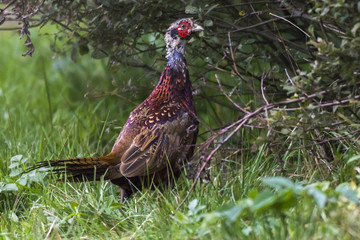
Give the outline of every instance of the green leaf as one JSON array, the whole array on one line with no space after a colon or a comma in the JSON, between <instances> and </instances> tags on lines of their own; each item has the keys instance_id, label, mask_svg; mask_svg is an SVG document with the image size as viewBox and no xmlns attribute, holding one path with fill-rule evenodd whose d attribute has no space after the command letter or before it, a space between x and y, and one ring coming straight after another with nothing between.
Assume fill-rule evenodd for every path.
<instances>
[{"instance_id":1,"label":"green leaf","mask_svg":"<svg viewBox=\"0 0 360 240\"><path fill-rule=\"evenodd\" d=\"M8 168L11 169L18 167L20 164L20 162L16 162L12 163Z\"/></svg>"},{"instance_id":2,"label":"green leaf","mask_svg":"<svg viewBox=\"0 0 360 240\"><path fill-rule=\"evenodd\" d=\"M23 186L26 186L27 180L27 178L26 177L22 177L18 179L17 182L18 183Z\"/></svg>"},{"instance_id":3,"label":"green leaf","mask_svg":"<svg viewBox=\"0 0 360 240\"><path fill-rule=\"evenodd\" d=\"M79 208L79 204L75 202L71 202L70 204L71 210L72 208L75 212L76 210L77 209Z\"/></svg>"},{"instance_id":4,"label":"green leaf","mask_svg":"<svg viewBox=\"0 0 360 240\"><path fill-rule=\"evenodd\" d=\"M306 109L311 110L317 109L319 107L315 105L314 106L311 102L306 108Z\"/></svg>"},{"instance_id":5,"label":"green leaf","mask_svg":"<svg viewBox=\"0 0 360 240\"><path fill-rule=\"evenodd\" d=\"M189 210L192 211L195 209L198 203L198 199L195 199L191 201L188 206Z\"/></svg>"},{"instance_id":6,"label":"green leaf","mask_svg":"<svg viewBox=\"0 0 360 240\"><path fill-rule=\"evenodd\" d=\"M347 162L347 164L351 163L355 161L360 160L360 155L355 155L357 156L352 156Z\"/></svg>"},{"instance_id":7,"label":"green leaf","mask_svg":"<svg viewBox=\"0 0 360 240\"><path fill-rule=\"evenodd\" d=\"M2 186L1 186L3 183L2 184L0 183L0 193L3 191L18 191L18 188L16 184L14 183L9 183Z\"/></svg>"},{"instance_id":8,"label":"green leaf","mask_svg":"<svg viewBox=\"0 0 360 240\"><path fill-rule=\"evenodd\" d=\"M207 12L203 15L206 15L211 12L214 8L215 8L220 4L216 4L212 6L206 11Z\"/></svg>"},{"instance_id":9,"label":"green leaf","mask_svg":"<svg viewBox=\"0 0 360 240\"><path fill-rule=\"evenodd\" d=\"M356 37L356 33L357 31L360 27L360 23L356 23L351 30L352 35L355 37Z\"/></svg>"},{"instance_id":10,"label":"green leaf","mask_svg":"<svg viewBox=\"0 0 360 240\"><path fill-rule=\"evenodd\" d=\"M308 194L312 196L314 199L317 205L322 208L325 206L327 198L326 194L325 194L321 191L315 188L309 188L308 190Z\"/></svg>"},{"instance_id":11,"label":"green leaf","mask_svg":"<svg viewBox=\"0 0 360 240\"><path fill-rule=\"evenodd\" d=\"M248 194L248 197L252 199L255 199L259 193L258 189L254 188L256 189L251 190Z\"/></svg>"},{"instance_id":12,"label":"green leaf","mask_svg":"<svg viewBox=\"0 0 360 240\"><path fill-rule=\"evenodd\" d=\"M23 156L21 155L17 155L13 156L10 160L11 162L15 162L20 161Z\"/></svg>"},{"instance_id":13,"label":"green leaf","mask_svg":"<svg viewBox=\"0 0 360 240\"><path fill-rule=\"evenodd\" d=\"M358 197L357 196L357 192L351 188L349 187L348 183L342 183L344 184L340 184L336 189L336 192L340 193L349 200L357 204L359 204L360 202Z\"/></svg>"},{"instance_id":14,"label":"green leaf","mask_svg":"<svg viewBox=\"0 0 360 240\"><path fill-rule=\"evenodd\" d=\"M281 133L285 135L288 135L292 132L290 130L286 128L282 128L281 131Z\"/></svg>"},{"instance_id":15,"label":"green leaf","mask_svg":"<svg viewBox=\"0 0 360 240\"><path fill-rule=\"evenodd\" d=\"M216 211L216 213L225 218L227 223L230 224L234 222L245 208L248 206L244 205L239 205L231 206L227 205L229 206L225 206L220 209Z\"/></svg>"},{"instance_id":16,"label":"green leaf","mask_svg":"<svg viewBox=\"0 0 360 240\"><path fill-rule=\"evenodd\" d=\"M17 216L13 211L11 214L11 218L14 222L18 223L19 222L19 218Z\"/></svg>"},{"instance_id":17,"label":"green leaf","mask_svg":"<svg viewBox=\"0 0 360 240\"><path fill-rule=\"evenodd\" d=\"M205 19L204 24L205 27L209 27L213 26L213 21L211 20L206 20Z\"/></svg>"},{"instance_id":18,"label":"green leaf","mask_svg":"<svg viewBox=\"0 0 360 240\"><path fill-rule=\"evenodd\" d=\"M23 164L30 159L28 158L24 158L21 160L21 164Z\"/></svg>"},{"instance_id":19,"label":"green leaf","mask_svg":"<svg viewBox=\"0 0 360 240\"><path fill-rule=\"evenodd\" d=\"M20 175L22 171L19 169L18 169L11 171L12 172L8 175L11 177L14 177Z\"/></svg>"},{"instance_id":20,"label":"green leaf","mask_svg":"<svg viewBox=\"0 0 360 240\"><path fill-rule=\"evenodd\" d=\"M197 7L191 5L187 5L185 9L185 13L188 14L197 14L199 11Z\"/></svg>"},{"instance_id":21,"label":"green leaf","mask_svg":"<svg viewBox=\"0 0 360 240\"><path fill-rule=\"evenodd\" d=\"M251 199L246 199L244 200L243 200L239 203L235 205L231 204L227 204L220 207L219 209L212 213L206 215L205 219L207 219L205 221L209 223L213 223L217 221L217 219L222 218L225 220L227 225L229 225L237 220L240 215L254 203Z\"/></svg>"},{"instance_id":22,"label":"green leaf","mask_svg":"<svg viewBox=\"0 0 360 240\"><path fill-rule=\"evenodd\" d=\"M243 229L242 228L242 232L245 236L249 236L249 235L252 231L252 227L249 226L247 227Z\"/></svg>"},{"instance_id":23,"label":"green leaf","mask_svg":"<svg viewBox=\"0 0 360 240\"><path fill-rule=\"evenodd\" d=\"M294 190L290 188L286 188L288 189L282 191L277 197L277 198L272 207L272 208L276 209L280 209L283 210L288 209L296 205L296 195L294 194Z\"/></svg>"},{"instance_id":24,"label":"green leaf","mask_svg":"<svg viewBox=\"0 0 360 240\"><path fill-rule=\"evenodd\" d=\"M254 211L263 211L269 209L270 206L275 202L276 198L276 197L273 192L269 191L270 190L266 190L262 192L258 194L258 195L254 200L254 204L251 209Z\"/></svg>"},{"instance_id":25,"label":"green leaf","mask_svg":"<svg viewBox=\"0 0 360 240\"><path fill-rule=\"evenodd\" d=\"M283 88L285 90L289 93L287 94L291 94L297 91L297 87L292 85L284 85Z\"/></svg>"},{"instance_id":26,"label":"green leaf","mask_svg":"<svg viewBox=\"0 0 360 240\"><path fill-rule=\"evenodd\" d=\"M180 222L181 223L186 222L188 221L188 217L186 215L179 211L178 210L175 214L174 218Z\"/></svg>"},{"instance_id":27,"label":"green leaf","mask_svg":"<svg viewBox=\"0 0 360 240\"><path fill-rule=\"evenodd\" d=\"M263 183L276 189L280 190L284 188L291 188L293 189L295 185L292 181L287 178L283 177L266 177L262 179Z\"/></svg>"}]
</instances>

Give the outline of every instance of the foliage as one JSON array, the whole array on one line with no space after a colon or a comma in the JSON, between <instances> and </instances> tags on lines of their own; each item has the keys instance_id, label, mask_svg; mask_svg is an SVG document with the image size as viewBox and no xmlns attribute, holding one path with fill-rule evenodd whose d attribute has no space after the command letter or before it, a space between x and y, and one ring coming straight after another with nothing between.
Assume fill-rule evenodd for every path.
<instances>
[{"instance_id":1,"label":"foliage","mask_svg":"<svg viewBox=\"0 0 360 240\"><path fill-rule=\"evenodd\" d=\"M303 220L309 217L310 212L308 208L311 206L316 213L331 218L331 214L336 214L334 209L339 208L346 208L350 210L359 204L358 189L356 191L356 186L350 186L350 184L341 184L335 189L329 188L329 182L318 182L314 184L304 185L299 183L295 183L285 178L276 177L262 179L265 184L276 189L276 193L267 189L260 192L256 189L249 193L249 198L244 199L234 204L229 204L222 207L211 213L205 214L200 231L215 236L220 237L217 225L220 223L226 231L226 236L230 238L237 235L243 239L254 239L266 237L271 239L275 238L280 239L294 238L305 239L311 237L308 232L317 232L317 234L334 238L333 233L339 231L338 222L334 219L330 220L326 226L322 226L320 230L316 230L316 225L310 225L304 226L306 230L302 232L297 224ZM343 239L351 238L348 234L340 234Z\"/></svg>"},{"instance_id":2,"label":"foliage","mask_svg":"<svg viewBox=\"0 0 360 240\"><path fill-rule=\"evenodd\" d=\"M251 239L255 238L267 239L296 237L304 239L325 237L329 239L351 239L360 236L358 196L353 193L360 188L355 183L360 177L356 169L359 163L359 155L351 152L343 156L347 162L333 171L320 174L313 166L312 157L301 156L295 169L289 167L289 162L282 170L267 149L267 144L263 144L259 151L240 156L234 155L221 159L223 164L213 165L209 172L212 184L198 184L185 203L179 206L193 182L183 176L173 189L140 192L123 205L119 203L117 187L103 181L96 183L57 183L54 178L46 176L41 170L24 174L18 174L27 166L41 160L106 152L112 146L117 130L112 118L123 122L136 103L130 103L111 96L95 101L83 99L81 92L87 92L86 83L93 86L100 79L109 79L104 63L91 61L87 56L79 58L75 66L68 57L57 57L51 61L52 54L47 50L46 39L39 40L34 36L43 55L35 54L32 59L21 59L20 48L14 45L9 33L2 41L1 54L8 57L0 59L2 66L0 70L0 110L1 114L0 139L0 231L3 238L107 238L175 239L194 238L212 239L241 237ZM296 177L296 182L281 178L265 178L277 174L296 175L296 169L306 168L310 177ZM253 133L244 128L242 138L251 148ZM288 151L283 158L298 156L302 152L298 149ZM113 88L109 80L109 85L103 84L103 88ZM333 182L317 182L325 178ZM49 82L46 88L44 73ZM19 63L28 66L19 69ZM341 182L353 179L350 184ZM299 181L308 178L309 183ZM90 66L94 71L85 71Z\"/></svg>"},{"instance_id":3,"label":"foliage","mask_svg":"<svg viewBox=\"0 0 360 240\"><path fill-rule=\"evenodd\" d=\"M355 140L358 134L359 117L358 113L359 101L360 23L359 4L354 1L277 1L267 2L207 1L203 2L133 1L98 0L94 1L4 1L3 22L21 19L20 36L27 35L26 45L30 49L23 55L31 55L34 51L29 29L50 23L58 26L58 31L53 34L53 52L69 52L73 61L78 60L78 55L90 54L94 59L107 57L108 65L115 71L122 71L121 79L113 79L115 89L109 94L122 96L131 83L131 91L140 86L148 86L143 78L158 76L163 66L164 45L162 40L164 31L170 22L181 17L190 16L197 18L199 23L205 27L205 32L188 46L188 60L192 74L198 109L203 128L203 139L211 139L200 146L201 153L208 162L213 155L209 150L217 146L216 141L227 140L242 127L266 128L255 135L250 150L254 151L267 142L269 151L273 152L274 157L284 161L284 156L289 149L300 148L303 155L313 155L317 162L324 162L324 167L332 169L334 164L344 159L334 154L336 148L347 152L357 151L359 147ZM140 89L138 98L143 99L148 92ZM142 68L135 74L131 71L126 72L125 68ZM224 128L214 136L212 129L220 127ZM239 145L239 140L233 139L230 144ZM217 84L222 87L220 95ZM230 105L226 97L232 100ZM288 159L296 160L295 156Z\"/></svg>"},{"instance_id":4,"label":"foliage","mask_svg":"<svg viewBox=\"0 0 360 240\"><path fill-rule=\"evenodd\" d=\"M313 1L154 1L79 1L3 0L0 6L0 30L19 30L28 51L18 45L12 48L16 36L2 32L1 55L7 58L0 58L0 133L0 232L5 238L38 237L91 238L213 238L272 239L298 238L359 239L359 133L360 2L323 0ZM194 160L203 165L202 184L192 182L183 176L173 190L146 191L137 194L123 206L117 200L118 190L108 183L57 183L41 171L20 175L24 168L40 160L106 153L110 149L121 126L132 109L148 95L164 66L164 52L163 33L171 21L191 15L205 28L204 33L189 43L187 56L201 128L198 144L199 150ZM23 53L33 57L14 60ZM293 179L271 178L279 175ZM45 39L51 39L50 51ZM12 24L20 19L21 25ZM189 191L193 183L194 191ZM36 36L41 33L41 40Z\"/></svg>"}]
</instances>

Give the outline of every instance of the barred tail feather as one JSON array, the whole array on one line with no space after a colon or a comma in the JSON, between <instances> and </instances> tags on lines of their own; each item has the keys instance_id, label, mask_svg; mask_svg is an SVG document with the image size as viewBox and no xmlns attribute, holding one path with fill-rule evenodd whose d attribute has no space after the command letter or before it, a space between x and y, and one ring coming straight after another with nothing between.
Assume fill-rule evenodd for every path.
<instances>
[{"instance_id":1,"label":"barred tail feather","mask_svg":"<svg viewBox=\"0 0 360 240\"><path fill-rule=\"evenodd\" d=\"M45 167L46 168L51 168L52 173L56 175L62 177L59 179L64 180L65 175L68 180L80 181L84 181L99 180L101 176L103 176L107 171L109 167L109 163L106 161L108 157L105 156L101 157L96 157L76 158L60 160L43 161L28 169L27 168L26 172L34 171L33 170Z\"/></svg>"}]
</instances>

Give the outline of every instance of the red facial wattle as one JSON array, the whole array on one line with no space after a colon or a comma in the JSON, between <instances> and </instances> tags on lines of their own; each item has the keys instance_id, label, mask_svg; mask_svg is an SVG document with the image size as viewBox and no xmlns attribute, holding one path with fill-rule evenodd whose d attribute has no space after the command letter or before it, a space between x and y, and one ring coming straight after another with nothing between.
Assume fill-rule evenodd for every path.
<instances>
[{"instance_id":1,"label":"red facial wattle","mask_svg":"<svg viewBox=\"0 0 360 240\"><path fill-rule=\"evenodd\" d=\"M178 34L181 38L184 38L188 36L189 34L189 29L193 28L192 27L190 23L188 22L181 22L178 26L177 28Z\"/></svg>"}]
</instances>

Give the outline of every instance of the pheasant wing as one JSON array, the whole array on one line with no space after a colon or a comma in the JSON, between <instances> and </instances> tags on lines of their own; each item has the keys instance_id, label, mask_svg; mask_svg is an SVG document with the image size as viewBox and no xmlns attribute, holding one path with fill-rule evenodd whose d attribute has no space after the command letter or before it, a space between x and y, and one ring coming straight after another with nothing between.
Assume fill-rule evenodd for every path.
<instances>
[{"instance_id":1,"label":"pheasant wing","mask_svg":"<svg viewBox=\"0 0 360 240\"><path fill-rule=\"evenodd\" d=\"M164 156L166 156L167 146L172 145L169 142L169 137L162 131L156 131L147 129L143 129L137 137L135 137L131 145L128 149L123 155L121 159L120 171L123 176L127 177L142 176L153 173L161 169L166 165L166 161L164 161Z\"/></svg>"}]
</instances>

